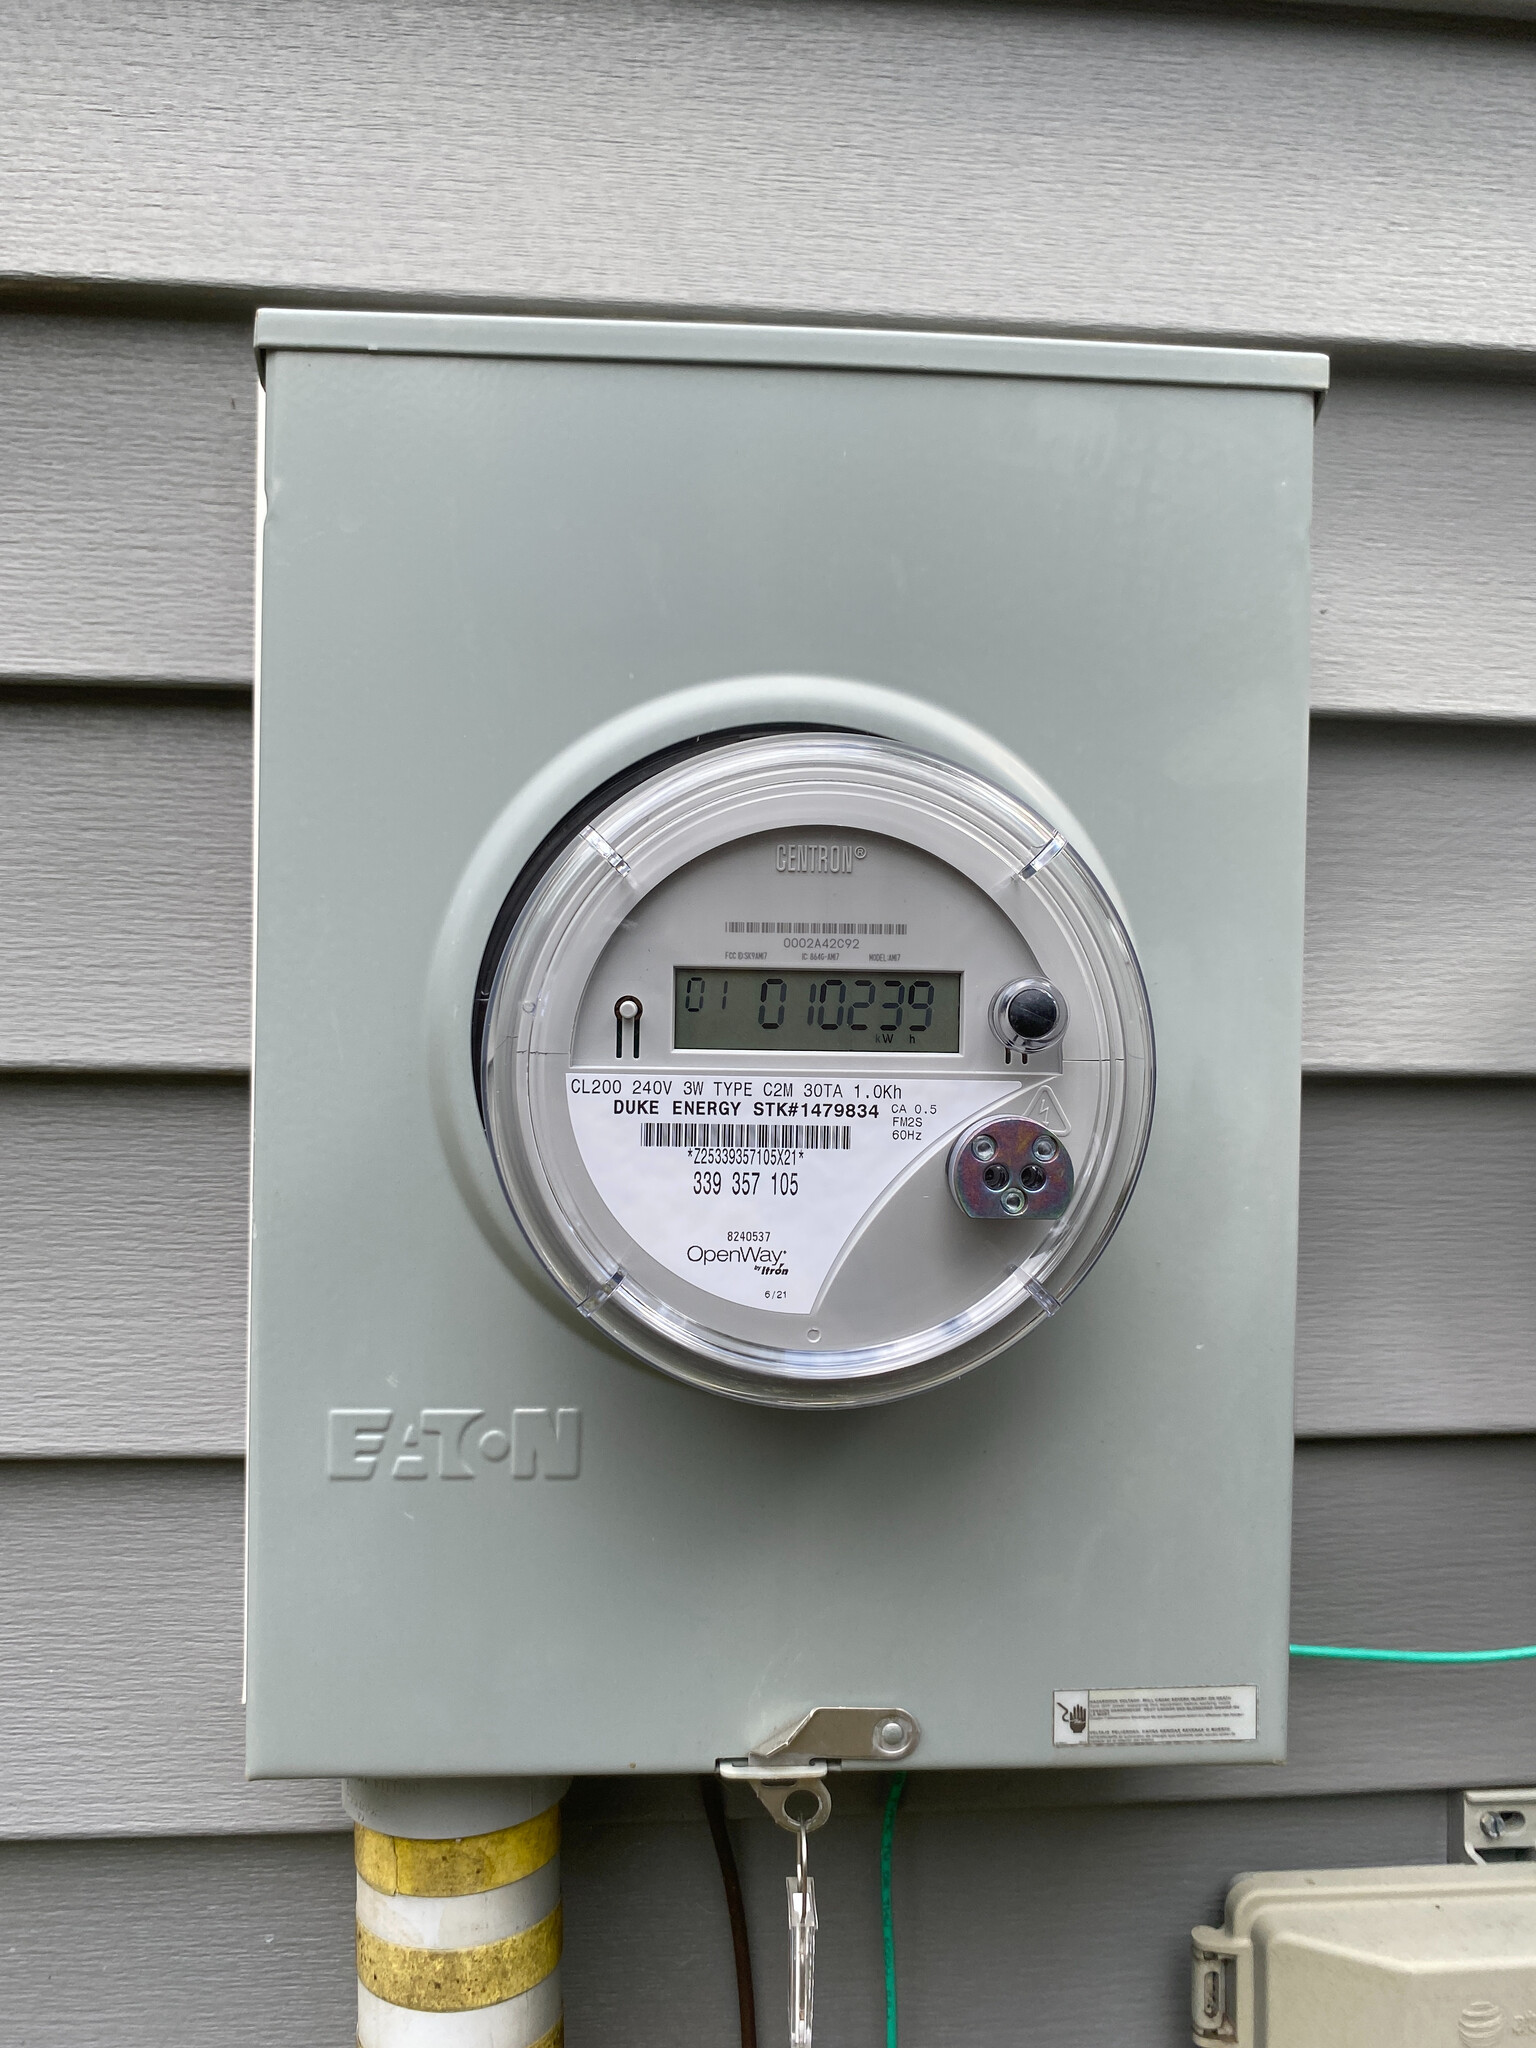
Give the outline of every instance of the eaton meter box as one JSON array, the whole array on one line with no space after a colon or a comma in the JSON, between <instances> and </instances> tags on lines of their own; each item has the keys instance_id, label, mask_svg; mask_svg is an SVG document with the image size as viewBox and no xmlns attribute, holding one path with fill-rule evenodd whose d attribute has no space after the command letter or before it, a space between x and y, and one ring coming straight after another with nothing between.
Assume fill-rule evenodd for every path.
<instances>
[{"instance_id":1,"label":"eaton meter box","mask_svg":"<svg viewBox=\"0 0 1536 2048\"><path fill-rule=\"evenodd\" d=\"M248 1610L249 1765L253 1773L412 1777L692 1770L799 1750L943 1767L1275 1760L1284 1755L1307 686L1307 543L1319 357L931 334L293 311L258 316L263 404Z\"/></svg>"}]
</instances>

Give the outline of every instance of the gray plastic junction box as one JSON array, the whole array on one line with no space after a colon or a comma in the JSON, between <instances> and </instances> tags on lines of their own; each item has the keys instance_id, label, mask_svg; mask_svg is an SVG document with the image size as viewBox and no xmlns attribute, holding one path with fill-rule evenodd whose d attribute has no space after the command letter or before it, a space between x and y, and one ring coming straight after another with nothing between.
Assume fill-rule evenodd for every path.
<instances>
[{"instance_id":1,"label":"gray plastic junction box","mask_svg":"<svg viewBox=\"0 0 1536 2048\"><path fill-rule=\"evenodd\" d=\"M1471 2048L1487 2048L1536 2034L1536 1868L1523 1864L1489 1869L1437 1866L1248 1874L1229 1890L1223 1927L1192 1930L1192 2041L1198 2048Z\"/></svg>"},{"instance_id":2,"label":"gray plastic junction box","mask_svg":"<svg viewBox=\"0 0 1536 2048\"><path fill-rule=\"evenodd\" d=\"M252 1773L406 1776L696 1770L746 1752L817 1707L901 1708L921 1729L914 1766L1029 1766L1275 1760L1284 1755L1312 425L1327 363L1313 356L923 334L288 311L257 318L264 381L248 1616L249 1764ZM539 836L588 789L659 748L724 727L808 722L873 730L989 774L1009 750L1080 820L1118 887L1150 987L1160 1093L1142 1182L1102 1260L1050 1324L940 1390L848 1413L770 1411L675 1383L603 1340L518 1254L476 1117L469 1010L492 915Z\"/></svg>"}]
</instances>

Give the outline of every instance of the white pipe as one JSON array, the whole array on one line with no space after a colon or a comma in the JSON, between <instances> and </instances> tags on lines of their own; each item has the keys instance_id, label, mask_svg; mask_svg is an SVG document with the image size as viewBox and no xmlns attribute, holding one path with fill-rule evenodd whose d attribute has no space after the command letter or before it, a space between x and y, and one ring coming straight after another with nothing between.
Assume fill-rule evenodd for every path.
<instances>
[{"instance_id":1,"label":"white pipe","mask_svg":"<svg viewBox=\"0 0 1536 2048\"><path fill-rule=\"evenodd\" d=\"M559 1801L567 1780L352 1780L345 1783L344 1801L356 1824L358 2015L358 2048L564 2048L560 1987Z\"/></svg>"}]
</instances>

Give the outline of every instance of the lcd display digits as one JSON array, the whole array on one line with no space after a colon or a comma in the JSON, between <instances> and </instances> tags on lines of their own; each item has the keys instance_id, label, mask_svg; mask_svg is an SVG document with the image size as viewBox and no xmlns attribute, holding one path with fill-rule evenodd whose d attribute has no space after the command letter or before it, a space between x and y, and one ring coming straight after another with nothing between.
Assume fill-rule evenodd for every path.
<instances>
[{"instance_id":1,"label":"lcd display digits","mask_svg":"<svg viewBox=\"0 0 1536 2048\"><path fill-rule=\"evenodd\" d=\"M855 969L750 971L679 967L675 968L674 1045L679 1050L899 1053L958 1053L962 976L959 972L859 972Z\"/></svg>"}]
</instances>

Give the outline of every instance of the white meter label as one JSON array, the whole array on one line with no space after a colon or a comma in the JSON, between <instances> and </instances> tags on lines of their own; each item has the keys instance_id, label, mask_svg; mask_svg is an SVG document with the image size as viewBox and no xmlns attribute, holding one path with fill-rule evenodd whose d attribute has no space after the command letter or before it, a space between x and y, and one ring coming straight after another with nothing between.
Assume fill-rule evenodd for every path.
<instances>
[{"instance_id":1,"label":"white meter label","mask_svg":"<svg viewBox=\"0 0 1536 2048\"><path fill-rule=\"evenodd\" d=\"M572 1127L586 1170L619 1224L652 1258L703 1290L735 1303L789 1313L809 1313L830 1274L871 1213L919 1163L974 1118L1018 1090L1017 1081L998 1075L921 1079L880 1076L713 1078L574 1069L566 1079Z\"/></svg>"},{"instance_id":2,"label":"white meter label","mask_svg":"<svg viewBox=\"0 0 1536 2048\"><path fill-rule=\"evenodd\" d=\"M1195 1686L1136 1689L1058 1690L1053 1695L1053 1742L1055 1746L1125 1747L1250 1742L1257 1741L1257 1687L1250 1684L1224 1687Z\"/></svg>"}]
</instances>

